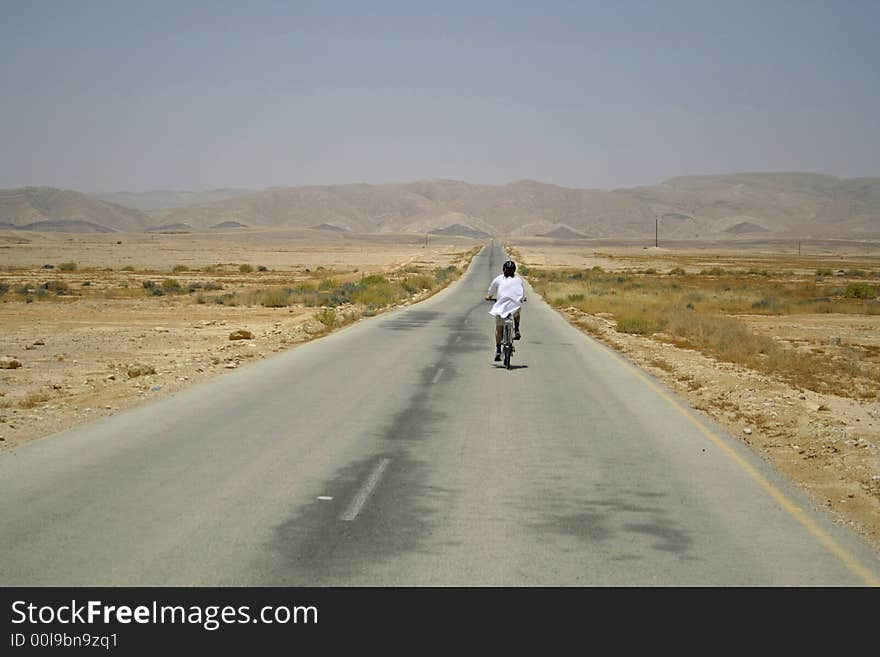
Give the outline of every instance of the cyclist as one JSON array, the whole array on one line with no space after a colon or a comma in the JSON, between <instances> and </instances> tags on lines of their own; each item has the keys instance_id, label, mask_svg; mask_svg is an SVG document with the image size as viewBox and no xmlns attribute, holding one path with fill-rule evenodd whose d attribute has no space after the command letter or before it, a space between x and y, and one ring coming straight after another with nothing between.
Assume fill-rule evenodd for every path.
<instances>
[{"instance_id":1,"label":"cyclist","mask_svg":"<svg viewBox=\"0 0 880 657\"><path fill-rule=\"evenodd\" d=\"M515 326L514 340L521 339L520 329L521 305L525 298L525 293L522 279L515 275L516 267L514 261L508 260L502 265L502 274L498 275L490 284L486 300L497 299L489 313L495 316L495 340L496 344L495 361L501 361L501 345L503 326L503 319L512 313Z\"/></svg>"}]
</instances>

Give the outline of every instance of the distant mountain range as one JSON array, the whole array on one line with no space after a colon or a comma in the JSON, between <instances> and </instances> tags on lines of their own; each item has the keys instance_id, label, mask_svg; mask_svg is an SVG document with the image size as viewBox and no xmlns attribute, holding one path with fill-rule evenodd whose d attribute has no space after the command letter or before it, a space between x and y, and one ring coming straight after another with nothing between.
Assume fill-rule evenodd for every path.
<instances>
[{"instance_id":1,"label":"distant mountain range","mask_svg":"<svg viewBox=\"0 0 880 657\"><path fill-rule=\"evenodd\" d=\"M237 188L225 188L201 192L158 190L147 192L118 192L93 195L98 199L119 205L141 210L146 212L170 209L190 205L207 203L224 200L258 192L260 190Z\"/></svg>"},{"instance_id":2,"label":"distant mountain range","mask_svg":"<svg viewBox=\"0 0 880 657\"><path fill-rule=\"evenodd\" d=\"M0 223L8 223L17 227L28 227L32 230L37 229L32 225L41 222L52 222L41 229L69 232L85 232L89 224L96 225L95 231L104 230L131 232L140 232L157 224L152 217L139 210L99 200L78 192L47 187L27 187L23 188L0 190Z\"/></svg>"},{"instance_id":3,"label":"distant mountain range","mask_svg":"<svg viewBox=\"0 0 880 657\"><path fill-rule=\"evenodd\" d=\"M0 228L40 230L105 230L139 232L150 230L202 230L240 225L251 227L293 227L371 233L404 232L482 236L546 236L558 239L607 238L634 238L654 235L656 221L663 236L679 238L811 237L860 239L880 237L880 178L849 179L810 173L745 173L672 178L659 185L611 190L578 189L527 180L494 186L450 180L428 180L396 184L360 184L198 192L171 192L125 193L90 196L73 191L41 187L0 190ZM121 200L140 207L127 207Z\"/></svg>"}]
</instances>

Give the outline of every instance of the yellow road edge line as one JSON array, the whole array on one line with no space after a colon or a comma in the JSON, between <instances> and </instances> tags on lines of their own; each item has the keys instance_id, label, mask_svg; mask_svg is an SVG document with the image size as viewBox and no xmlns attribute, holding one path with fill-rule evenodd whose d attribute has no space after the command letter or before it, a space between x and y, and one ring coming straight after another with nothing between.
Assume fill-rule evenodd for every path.
<instances>
[{"instance_id":1,"label":"yellow road edge line","mask_svg":"<svg viewBox=\"0 0 880 657\"><path fill-rule=\"evenodd\" d=\"M841 546L826 532L819 527L793 502L789 498L762 475L750 464L725 443L723 439L708 428L684 408L662 388L650 379L637 367L609 348L609 351L628 367L632 372L685 417L764 489L778 504L794 518L821 544L833 554L853 573L865 582L867 586L880 587L880 580L854 556Z\"/></svg>"}]
</instances>

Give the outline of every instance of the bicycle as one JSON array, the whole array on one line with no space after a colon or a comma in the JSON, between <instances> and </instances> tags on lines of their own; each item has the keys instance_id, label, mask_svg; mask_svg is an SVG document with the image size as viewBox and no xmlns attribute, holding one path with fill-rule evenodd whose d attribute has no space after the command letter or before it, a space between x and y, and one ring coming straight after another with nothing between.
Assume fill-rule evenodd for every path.
<instances>
[{"instance_id":1,"label":"bicycle","mask_svg":"<svg viewBox=\"0 0 880 657\"><path fill-rule=\"evenodd\" d=\"M513 343L513 336L514 328L513 313L509 313L503 320L502 341L501 345L503 358L503 366L510 371L511 368L511 357L515 350Z\"/></svg>"},{"instance_id":2,"label":"bicycle","mask_svg":"<svg viewBox=\"0 0 880 657\"><path fill-rule=\"evenodd\" d=\"M502 337L501 345L503 360L503 366L510 371L511 368L511 358L515 350L513 343L514 337L515 325L513 317L514 312L510 312L507 316L503 318ZM488 301L496 301L496 298L489 298ZM521 303L525 303L526 299L524 296Z\"/></svg>"}]
</instances>

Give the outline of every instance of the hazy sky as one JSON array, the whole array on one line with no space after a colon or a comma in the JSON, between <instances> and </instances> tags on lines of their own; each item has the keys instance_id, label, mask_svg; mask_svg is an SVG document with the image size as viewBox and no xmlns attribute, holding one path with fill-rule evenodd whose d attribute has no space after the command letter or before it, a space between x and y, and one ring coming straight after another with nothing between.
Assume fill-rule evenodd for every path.
<instances>
[{"instance_id":1,"label":"hazy sky","mask_svg":"<svg viewBox=\"0 0 880 657\"><path fill-rule=\"evenodd\" d=\"M85 1L0 0L0 188L45 184L88 192L285 186L448 178L500 185L523 177L573 187L613 188L656 183L676 175L774 170L822 172L842 176L880 176L880 1L748 1L462 2L285 2Z\"/></svg>"}]
</instances>

